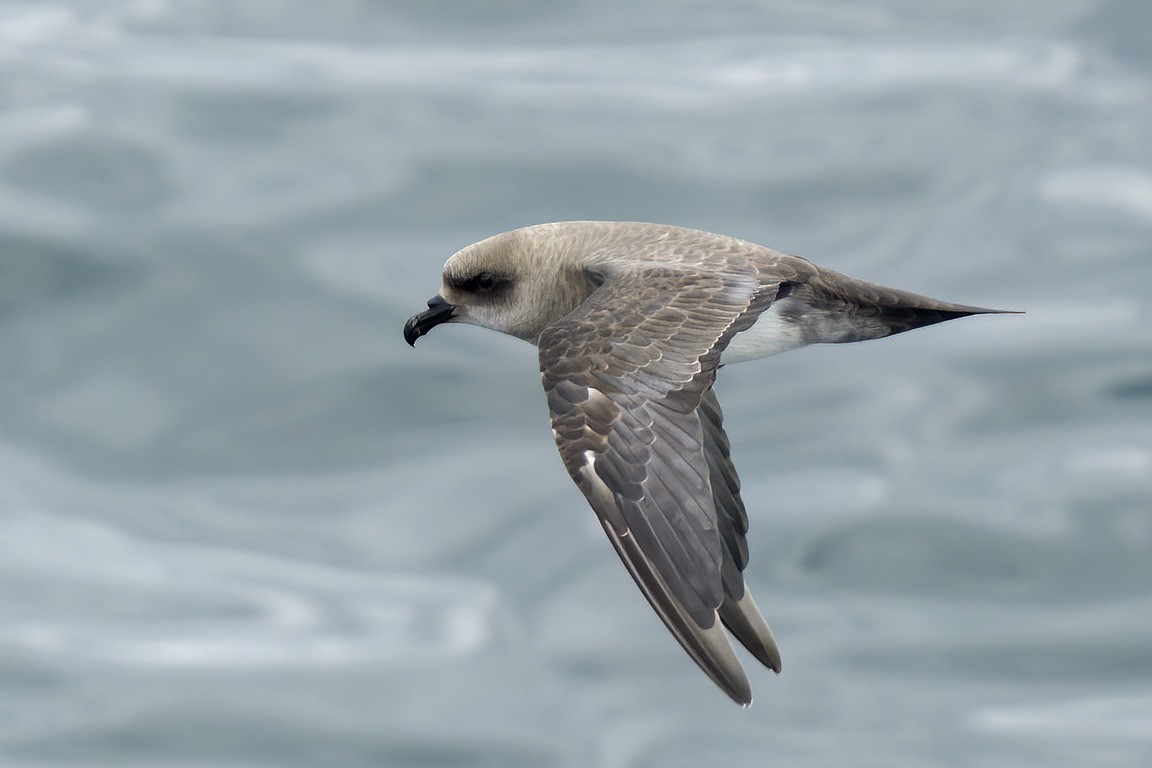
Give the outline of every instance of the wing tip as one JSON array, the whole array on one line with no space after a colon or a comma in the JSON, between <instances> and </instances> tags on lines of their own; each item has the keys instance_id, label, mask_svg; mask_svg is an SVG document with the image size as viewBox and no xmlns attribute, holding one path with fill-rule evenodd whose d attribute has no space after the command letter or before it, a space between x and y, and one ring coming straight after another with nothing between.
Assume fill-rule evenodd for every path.
<instances>
[{"instance_id":1,"label":"wing tip","mask_svg":"<svg viewBox=\"0 0 1152 768\"><path fill-rule=\"evenodd\" d=\"M751 706L753 699L751 687L747 677L743 675L743 670L740 669L742 680L734 681L738 684L731 686L723 683L709 673L709 675L727 696L743 708L747 708Z\"/></svg>"},{"instance_id":2,"label":"wing tip","mask_svg":"<svg viewBox=\"0 0 1152 768\"><path fill-rule=\"evenodd\" d=\"M778 675L782 670L782 662L781 655L773 634L763 617L749 590L745 589L744 595L737 600L726 596L718 612L723 623L742 645L759 661Z\"/></svg>"},{"instance_id":3,"label":"wing tip","mask_svg":"<svg viewBox=\"0 0 1152 768\"><path fill-rule=\"evenodd\" d=\"M632 537L617 532L609 520L601 517L602 526L630 574L667 628L700 669L730 698L744 708L752 703L751 686L744 668L737 657L717 611L710 626L700 626L672 595L660 575Z\"/></svg>"}]
</instances>

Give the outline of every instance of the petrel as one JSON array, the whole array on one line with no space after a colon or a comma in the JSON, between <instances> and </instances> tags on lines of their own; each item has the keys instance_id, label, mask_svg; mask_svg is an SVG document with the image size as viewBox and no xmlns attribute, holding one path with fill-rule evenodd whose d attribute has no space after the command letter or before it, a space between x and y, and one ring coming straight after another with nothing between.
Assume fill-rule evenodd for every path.
<instances>
[{"instance_id":1,"label":"petrel","mask_svg":"<svg viewBox=\"0 0 1152 768\"><path fill-rule=\"evenodd\" d=\"M650 604L692 659L732 699L745 707L752 702L751 686L723 628L764 665L779 673L782 661L774 638L745 584L748 520L713 384L720 365L772 355L813 343L844 343L879 338L959 317L1002 311L950 303L864 282L760 245L717 234L652 223L578 221L541 224L499 234L460 250L445 263L440 293L403 326L409 345L441 323L469 323L514 336L536 345L555 440L563 463L597 515L611 543Z\"/></svg>"}]
</instances>

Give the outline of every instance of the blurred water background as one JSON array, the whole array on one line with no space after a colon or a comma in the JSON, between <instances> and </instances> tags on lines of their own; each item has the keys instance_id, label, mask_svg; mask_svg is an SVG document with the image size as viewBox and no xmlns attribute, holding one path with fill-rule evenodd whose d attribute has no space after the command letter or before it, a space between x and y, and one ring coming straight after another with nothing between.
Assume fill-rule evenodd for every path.
<instances>
[{"instance_id":1,"label":"blurred water background","mask_svg":"<svg viewBox=\"0 0 1152 768\"><path fill-rule=\"evenodd\" d=\"M1152 5L1140 0L565 2L46 0L0 5L0 765L33 767L350 766L1140 766L1152 764ZM517 225L578 218L652 220L723 232L789 251L859 277L965 303L1028 310L1025 316L971 318L879 342L805 350L724 370L719 385L752 520L750 581L784 651L784 674L753 670L756 705L741 712L694 667L644 603L555 455L531 347L475 328L439 328L414 351L402 344L400 324L437 290L440 265L458 247Z\"/></svg>"}]
</instances>

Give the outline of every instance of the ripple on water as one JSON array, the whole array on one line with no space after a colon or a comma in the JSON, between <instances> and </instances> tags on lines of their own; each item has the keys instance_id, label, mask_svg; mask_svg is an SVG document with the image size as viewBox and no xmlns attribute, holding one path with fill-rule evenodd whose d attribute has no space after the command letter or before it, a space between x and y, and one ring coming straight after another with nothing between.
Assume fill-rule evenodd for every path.
<instances>
[{"instance_id":1,"label":"ripple on water","mask_svg":"<svg viewBox=\"0 0 1152 768\"><path fill-rule=\"evenodd\" d=\"M367 660L399 665L461 658L482 650L493 638L498 596L489 585L477 581L442 577L395 576L298 561L249 551L152 541L97 523L32 513L11 514L0 523L0 573L4 574L3 596L14 619L0 628L0 641L36 655L122 664L182 667L259 667L354 663Z\"/></svg>"}]
</instances>

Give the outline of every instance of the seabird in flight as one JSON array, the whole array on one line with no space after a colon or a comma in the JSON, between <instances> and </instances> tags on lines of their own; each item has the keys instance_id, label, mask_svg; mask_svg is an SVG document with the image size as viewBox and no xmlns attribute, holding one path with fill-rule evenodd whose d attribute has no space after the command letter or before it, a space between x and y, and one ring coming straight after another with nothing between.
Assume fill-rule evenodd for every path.
<instances>
[{"instance_id":1,"label":"seabird in flight","mask_svg":"<svg viewBox=\"0 0 1152 768\"><path fill-rule=\"evenodd\" d=\"M1001 311L941 301L864 282L756 244L706 232L649 223L583 221L544 224L502 233L462 249L445 263L440 293L404 325L404 337L410 344L441 323L468 323L515 336L536 345L553 431L563 463L597 515L617 553L660 618L699 667L736 702L746 706L753 700L749 683L724 628L763 664L779 673L780 655L772 634L745 585L747 517L713 385L720 365L772 355L812 343L840 343L873 339L964 316Z\"/></svg>"}]
</instances>

